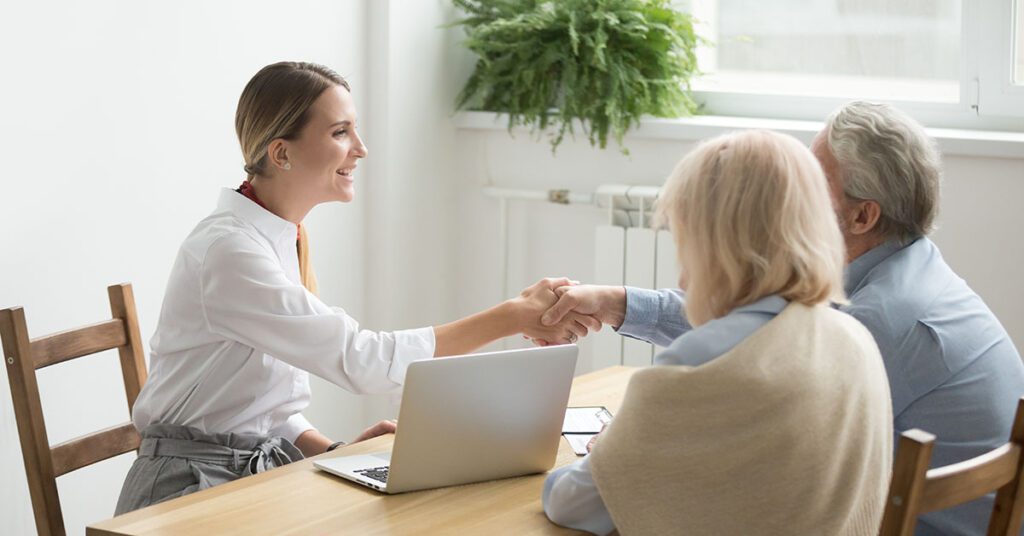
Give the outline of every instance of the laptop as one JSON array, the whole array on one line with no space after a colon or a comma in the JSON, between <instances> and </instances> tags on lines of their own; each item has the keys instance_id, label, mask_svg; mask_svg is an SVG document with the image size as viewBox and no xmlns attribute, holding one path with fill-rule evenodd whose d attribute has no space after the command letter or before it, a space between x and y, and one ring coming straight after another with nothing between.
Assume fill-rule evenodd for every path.
<instances>
[{"instance_id":1,"label":"laptop","mask_svg":"<svg viewBox=\"0 0 1024 536\"><path fill-rule=\"evenodd\" d=\"M399 423L392 451L315 460L314 467L387 494L465 484L547 471L555 462L578 351L576 344L468 355L414 362L408 367L399 416Z\"/></svg>"}]
</instances>

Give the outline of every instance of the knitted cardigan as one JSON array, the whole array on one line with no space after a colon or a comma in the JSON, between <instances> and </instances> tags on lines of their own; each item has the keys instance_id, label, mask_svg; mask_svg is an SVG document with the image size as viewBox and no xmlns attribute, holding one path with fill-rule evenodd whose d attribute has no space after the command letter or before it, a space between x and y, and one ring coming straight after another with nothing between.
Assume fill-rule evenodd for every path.
<instances>
[{"instance_id":1,"label":"knitted cardigan","mask_svg":"<svg viewBox=\"0 0 1024 536\"><path fill-rule=\"evenodd\" d=\"M730 351L700 367L658 366L636 372L629 383L621 409L598 441L590 457L594 480L618 530L623 534L745 535L750 534L876 535L886 499L891 468L893 430L890 392L882 360L871 334L852 317L823 305L812 307L794 303Z\"/></svg>"}]
</instances>

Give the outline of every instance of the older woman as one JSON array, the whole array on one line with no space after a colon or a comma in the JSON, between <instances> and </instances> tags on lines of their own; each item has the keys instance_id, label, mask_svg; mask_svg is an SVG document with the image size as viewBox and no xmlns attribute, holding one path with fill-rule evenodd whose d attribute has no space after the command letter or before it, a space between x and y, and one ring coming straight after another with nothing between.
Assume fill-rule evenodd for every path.
<instances>
[{"instance_id":1,"label":"older woman","mask_svg":"<svg viewBox=\"0 0 1024 536\"><path fill-rule=\"evenodd\" d=\"M625 534L868 534L877 532L890 473L892 434L890 394L881 358L872 337L858 321L830 307L829 302L842 302L843 243L820 166L806 147L788 136L755 130L706 141L681 161L664 187L658 210L675 237L683 275L679 284L687 291L686 318L694 328L674 341L656 360L656 366L634 374L619 413L587 457L548 476L543 495L544 509L553 522L603 535L616 529Z\"/></svg>"},{"instance_id":2,"label":"older woman","mask_svg":"<svg viewBox=\"0 0 1024 536\"><path fill-rule=\"evenodd\" d=\"M181 246L169 280L152 347L150 375L134 406L133 421L143 437L138 457L128 473L116 510L119 514L323 452L337 446L301 415L310 402L309 372L356 393L394 392L401 388L408 365L415 360L466 353L499 338L521 332L565 342L586 334L588 319L579 316L552 329L539 325L539 315L555 300L552 288L569 280L545 280L525 290L522 295L464 319L434 327L385 332L366 331L341 308L326 305L316 295L302 220L317 204L353 201L356 189L356 167L369 153L357 130L357 114L348 83L335 72L315 63L283 62L264 67L247 84L238 103L235 125L245 162L246 179L238 189L223 189L216 210L198 224ZM358 440L394 430L394 424L385 421L367 430Z\"/></svg>"}]
</instances>

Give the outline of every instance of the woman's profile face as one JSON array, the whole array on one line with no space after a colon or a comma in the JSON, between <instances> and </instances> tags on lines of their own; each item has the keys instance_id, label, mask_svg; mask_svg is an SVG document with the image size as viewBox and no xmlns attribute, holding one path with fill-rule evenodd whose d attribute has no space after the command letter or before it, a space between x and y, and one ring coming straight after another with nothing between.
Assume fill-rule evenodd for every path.
<instances>
[{"instance_id":1,"label":"woman's profile face","mask_svg":"<svg viewBox=\"0 0 1024 536\"><path fill-rule=\"evenodd\" d=\"M355 171L358 161L366 156L368 152L356 130L357 116L353 100L349 91L341 86L333 86L324 91L308 110L309 119L297 139L288 142L288 161L293 168L284 174L294 176L298 187L308 190L309 196L317 203L329 201L350 202L355 196Z\"/></svg>"}]
</instances>

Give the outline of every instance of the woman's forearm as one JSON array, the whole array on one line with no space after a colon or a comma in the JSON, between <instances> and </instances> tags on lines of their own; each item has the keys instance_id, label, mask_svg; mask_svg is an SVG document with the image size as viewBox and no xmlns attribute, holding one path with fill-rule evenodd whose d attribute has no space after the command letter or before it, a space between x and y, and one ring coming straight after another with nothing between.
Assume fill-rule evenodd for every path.
<instances>
[{"instance_id":1,"label":"woman's forearm","mask_svg":"<svg viewBox=\"0 0 1024 536\"><path fill-rule=\"evenodd\" d=\"M491 342L520 332L523 321L517 317L517 306L510 300L483 311L456 321L435 327L435 357L440 357L467 354Z\"/></svg>"},{"instance_id":2,"label":"woman's forearm","mask_svg":"<svg viewBox=\"0 0 1024 536\"><path fill-rule=\"evenodd\" d=\"M311 429L304 432L295 440L294 445L302 452L305 457L309 457L324 453L333 442L328 438L315 429Z\"/></svg>"},{"instance_id":3,"label":"woman's forearm","mask_svg":"<svg viewBox=\"0 0 1024 536\"><path fill-rule=\"evenodd\" d=\"M525 289L519 295L484 311L450 323L435 327L435 357L458 355L469 353L484 345L504 337L521 333L533 339L554 343L572 342L587 334L587 326L580 323L592 321L574 313L567 315L554 325L546 326L541 323L541 317L557 300L554 289L576 283L566 278L545 278ZM595 319L595 328L599 329L600 325Z\"/></svg>"}]
</instances>

